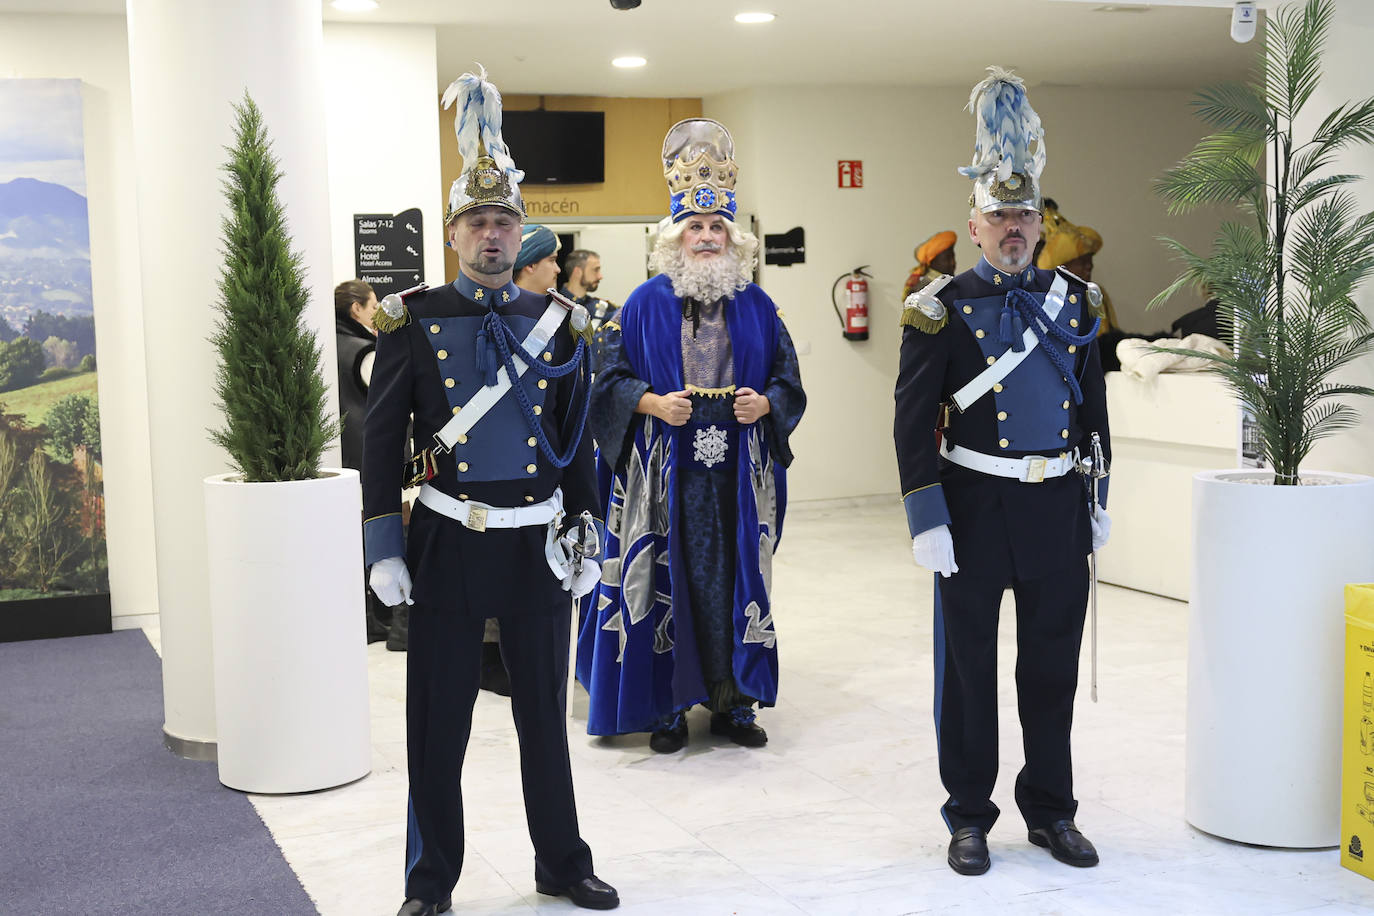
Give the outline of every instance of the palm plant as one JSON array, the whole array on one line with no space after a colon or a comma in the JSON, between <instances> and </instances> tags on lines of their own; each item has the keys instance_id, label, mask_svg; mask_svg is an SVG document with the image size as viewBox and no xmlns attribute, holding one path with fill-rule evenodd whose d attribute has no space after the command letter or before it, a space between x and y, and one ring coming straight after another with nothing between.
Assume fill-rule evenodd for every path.
<instances>
[{"instance_id":1,"label":"palm plant","mask_svg":"<svg viewBox=\"0 0 1374 916\"><path fill-rule=\"evenodd\" d=\"M1233 353L1227 356L1184 350L1207 361L1256 417L1259 455L1275 470L1275 485L1297 485L1299 466L1317 440L1356 425L1359 413L1339 397L1374 395L1370 387L1327 381L1332 374L1372 350L1374 330L1354 299L1357 287L1374 272L1374 213L1360 213L1349 189L1361 176L1330 173L1341 149L1374 141L1374 98L1348 102L1325 116L1309 139L1294 138L1294 126L1321 81L1321 51L1332 17L1332 0L1308 0L1280 9L1268 22L1261 71L1250 83L1223 83L1202 91L1194 103L1198 117L1215 130L1157 183L1172 215L1213 203L1238 207L1248 220L1223 222L1207 257L1170 238L1160 239L1186 265L1183 274L1151 301L1154 308L1187 284L1202 287L1218 300L1218 323L1233 336Z\"/></svg>"}]
</instances>

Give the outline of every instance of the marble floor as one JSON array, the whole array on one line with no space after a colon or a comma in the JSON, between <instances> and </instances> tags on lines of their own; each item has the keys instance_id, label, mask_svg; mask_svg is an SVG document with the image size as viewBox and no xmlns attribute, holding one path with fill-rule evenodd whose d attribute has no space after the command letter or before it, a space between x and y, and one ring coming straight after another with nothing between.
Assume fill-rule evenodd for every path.
<instances>
[{"instance_id":1,"label":"marble floor","mask_svg":"<svg viewBox=\"0 0 1374 916\"><path fill-rule=\"evenodd\" d=\"M654 755L643 735L607 740L585 735L586 694L573 686L569 727L583 834L593 849L598 874L619 888L624 913L686 916L953 914L1337 914L1374 912L1374 884L1340 867L1336 851L1271 850L1222 841L1191 828L1183 819L1187 605L1110 586L1100 591L1100 703L1088 701L1086 644L1074 739L1078 824L1099 849L1103 864L1093 869L1070 869L1028 844L1010 792L1021 754L1013 685L1014 617L1006 605L1000 648L1003 773L995 798L1005 815L990 837L993 867L984 877L962 877L947 869L932 721L931 580L912 565L902 512L890 501L846 504L794 505L774 567L775 611L782 667L779 705L759 715L771 741L763 750L745 750L708 735L704 710L693 711L689 748L673 756ZM252 799L323 916L390 916L401 903L405 813L404 656L378 644L370 647L373 772L355 785L304 796ZM571 903L537 896L520 792L515 737L507 701L483 692L477 703L464 783L469 820L467 861L453 900L459 913L573 912Z\"/></svg>"}]
</instances>

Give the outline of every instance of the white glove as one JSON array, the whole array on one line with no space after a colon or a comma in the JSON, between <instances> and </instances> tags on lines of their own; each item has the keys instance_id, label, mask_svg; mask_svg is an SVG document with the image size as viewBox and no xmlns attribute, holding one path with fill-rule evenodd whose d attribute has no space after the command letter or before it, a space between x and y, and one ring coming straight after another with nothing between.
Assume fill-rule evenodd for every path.
<instances>
[{"instance_id":1,"label":"white glove","mask_svg":"<svg viewBox=\"0 0 1374 916\"><path fill-rule=\"evenodd\" d=\"M1111 528L1111 519L1103 508L1099 505L1094 505L1090 513L1091 539L1093 552L1101 549L1108 541Z\"/></svg>"},{"instance_id":2,"label":"white glove","mask_svg":"<svg viewBox=\"0 0 1374 916\"><path fill-rule=\"evenodd\" d=\"M370 569L369 578L369 585L380 600L390 608L401 604L414 605L410 596L412 588L412 581L403 557L390 557L375 562Z\"/></svg>"},{"instance_id":3,"label":"white glove","mask_svg":"<svg viewBox=\"0 0 1374 916\"><path fill-rule=\"evenodd\" d=\"M947 577L959 571L955 558L951 534L948 525L941 525L922 532L914 537L912 543L913 558L917 564L941 575Z\"/></svg>"},{"instance_id":4,"label":"white glove","mask_svg":"<svg viewBox=\"0 0 1374 916\"><path fill-rule=\"evenodd\" d=\"M562 587L566 590L570 591L573 598L578 599L590 592L601 579L601 569L599 563L593 560L583 560L580 572L571 574L563 580Z\"/></svg>"}]
</instances>

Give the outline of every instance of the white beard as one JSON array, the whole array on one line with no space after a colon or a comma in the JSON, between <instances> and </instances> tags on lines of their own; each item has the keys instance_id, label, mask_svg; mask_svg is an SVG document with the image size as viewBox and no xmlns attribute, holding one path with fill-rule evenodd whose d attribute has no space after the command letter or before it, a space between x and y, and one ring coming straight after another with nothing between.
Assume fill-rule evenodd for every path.
<instances>
[{"instance_id":1,"label":"white beard","mask_svg":"<svg viewBox=\"0 0 1374 916\"><path fill-rule=\"evenodd\" d=\"M674 294L680 298L692 298L702 303L709 304L723 298L733 298L734 294L745 287L749 281L742 278L742 265L739 256L732 246L727 245L725 249L713 257L705 259L689 258L681 246L662 266L662 271L671 279Z\"/></svg>"}]
</instances>

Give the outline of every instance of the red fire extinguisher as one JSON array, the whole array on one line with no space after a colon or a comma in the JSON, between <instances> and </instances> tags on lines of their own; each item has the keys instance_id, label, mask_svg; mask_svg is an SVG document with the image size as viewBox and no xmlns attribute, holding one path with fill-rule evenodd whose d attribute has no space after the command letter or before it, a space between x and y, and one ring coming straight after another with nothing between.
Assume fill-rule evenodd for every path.
<instances>
[{"instance_id":1,"label":"red fire extinguisher","mask_svg":"<svg viewBox=\"0 0 1374 916\"><path fill-rule=\"evenodd\" d=\"M869 336L867 300L868 284L865 278L873 276L865 271L867 264L839 276L832 286L832 304L841 323L844 337L849 340L867 340ZM841 281L844 281L846 305L842 315L836 296Z\"/></svg>"}]
</instances>

